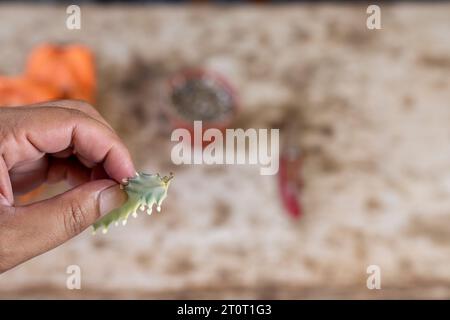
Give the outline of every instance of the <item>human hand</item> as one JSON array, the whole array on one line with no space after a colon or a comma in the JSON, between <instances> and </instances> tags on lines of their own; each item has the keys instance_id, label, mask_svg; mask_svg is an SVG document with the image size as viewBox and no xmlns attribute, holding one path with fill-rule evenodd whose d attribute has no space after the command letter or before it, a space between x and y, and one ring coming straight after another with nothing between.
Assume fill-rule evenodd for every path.
<instances>
[{"instance_id":1,"label":"human hand","mask_svg":"<svg viewBox=\"0 0 450 320\"><path fill-rule=\"evenodd\" d=\"M64 100L22 107L0 108L0 273L5 271L35 256L54 248L83 231L100 217L126 201L126 194L119 189L117 182L136 173L127 149L112 129L96 110L89 105L79 101ZM53 183L65 179L75 188L50 199L23 206L14 206L14 196L35 188L44 182Z\"/></svg>"}]
</instances>

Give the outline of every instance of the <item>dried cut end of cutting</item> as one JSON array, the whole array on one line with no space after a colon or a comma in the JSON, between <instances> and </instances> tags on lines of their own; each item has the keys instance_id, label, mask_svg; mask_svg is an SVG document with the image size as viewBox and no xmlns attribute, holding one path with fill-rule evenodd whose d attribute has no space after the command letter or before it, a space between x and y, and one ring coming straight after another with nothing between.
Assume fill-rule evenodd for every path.
<instances>
[{"instance_id":1,"label":"dried cut end of cutting","mask_svg":"<svg viewBox=\"0 0 450 320\"><path fill-rule=\"evenodd\" d=\"M172 173L168 176L161 177L159 174L148 174L140 172L136 174L136 176L123 180L121 185L128 195L128 200L124 205L110 212L93 224L94 234L99 228L105 234L111 224L120 225L118 224L126 225L129 216L137 217L139 211L144 212L150 215L154 204L158 212L160 212L163 200L166 198L169 185L173 177Z\"/></svg>"}]
</instances>

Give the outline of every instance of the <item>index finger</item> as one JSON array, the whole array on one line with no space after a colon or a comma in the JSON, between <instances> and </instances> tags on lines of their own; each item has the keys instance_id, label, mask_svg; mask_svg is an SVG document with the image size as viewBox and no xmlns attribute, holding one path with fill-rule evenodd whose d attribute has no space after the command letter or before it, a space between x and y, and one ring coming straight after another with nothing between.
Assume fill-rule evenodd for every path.
<instances>
[{"instance_id":1,"label":"index finger","mask_svg":"<svg viewBox=\"0 0 450 320\"><path fill-rule=\"evenodd\" d=\"M89 116L103 123L112 130L114 130L105 119L101 115L95 108L88 103L84 101L78 100L52 100L54 101L49 101L37 103L26 106L29 107L60 107L78 110L85 113Z\"/></svg>"},{"instance_id":2,"label":"index finger","mask_svg":"<svg viewBox=\"0 0 450 320\"><path fill-rule=\"evenodd\" d=\"M24 107L4 108L0 109L2 122L1 133L0 150L8 171L16 165L24 162L38 159L46 153L57 153L70 147L78 154L89 161L98 164L102 164L107 174L119 183L123 178L134 176L135 170L129 152L117 135L103 123L78 110L63 108L54 106L50 107L36 107Z\"/></svg>"}]
</instances>

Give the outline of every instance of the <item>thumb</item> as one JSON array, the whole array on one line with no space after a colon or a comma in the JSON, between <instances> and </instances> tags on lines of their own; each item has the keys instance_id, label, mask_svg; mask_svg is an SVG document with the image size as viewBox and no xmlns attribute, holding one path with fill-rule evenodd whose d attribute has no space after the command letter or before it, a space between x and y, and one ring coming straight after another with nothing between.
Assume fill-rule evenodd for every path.
<instances>
[{"instance_id":1,"label":"thumb","mask_svg":"<svg viewBox=\"0 0 450 320\"><path fill-rule=\"evenodd\" d=\"M98 218L124 203L127 198L126 193L119 189L119 185L111 180L97 180L82 185L50 199L22 207L16 207L8 217L3 217L3 225L9 236L7 241L12 251L11 254L16 258L8 259L16 265L63 243L81 232L95 222Z\"/></svg>"}]
</instances>

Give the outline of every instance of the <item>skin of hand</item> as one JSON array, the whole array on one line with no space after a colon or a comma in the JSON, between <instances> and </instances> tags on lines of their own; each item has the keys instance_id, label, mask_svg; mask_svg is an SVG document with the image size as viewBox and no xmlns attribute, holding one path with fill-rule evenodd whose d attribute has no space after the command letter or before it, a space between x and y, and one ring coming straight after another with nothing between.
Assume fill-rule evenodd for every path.
<instances>
[{"instance_id":1,"label":"skin of hand","mask_svg":"<svg viewBox=\"0 0 450 320\"><path fill-rule=\"evenodd\" d=\"M63 100L21 107L0 108L0 273L60 245L81 232L103 215L126 202L127 196L119 187L118 182L135 174L135 169L128 150L114 131L95 109L88 104L80 101ZM22 206L15 205L13 197L29 191L44 183L55 183L66 179L73 189L49 199Z\"/></svg>"}]
</instances>

